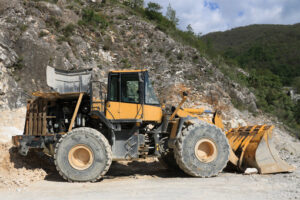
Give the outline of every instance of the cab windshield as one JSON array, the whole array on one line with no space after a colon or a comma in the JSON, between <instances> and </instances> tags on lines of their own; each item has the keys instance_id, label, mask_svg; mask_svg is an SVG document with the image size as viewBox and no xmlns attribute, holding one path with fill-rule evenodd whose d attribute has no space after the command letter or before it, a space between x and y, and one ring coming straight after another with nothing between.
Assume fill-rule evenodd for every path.
<instances>
[{"instance_id":1,"label":"cab windshield","mask_svg":"<svg viewBox=\"0 0 300 200\"><path fill-rule=\"evenodd\" d=\"M158 99L155 93L151 83L149 79L147 74L146 73L145 80L145 104L159 105L160 104Z\"/></svg>"}]
</instances>

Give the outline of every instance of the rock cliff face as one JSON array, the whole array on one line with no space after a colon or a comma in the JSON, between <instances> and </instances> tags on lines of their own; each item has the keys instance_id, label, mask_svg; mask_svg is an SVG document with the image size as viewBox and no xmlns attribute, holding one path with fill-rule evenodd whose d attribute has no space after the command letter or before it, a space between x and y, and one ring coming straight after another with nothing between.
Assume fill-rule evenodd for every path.
<instances>
[{"instance_id":1,"label":"rock cliff face","mask_svg":"<svg viewBox=\"0 0 300 200\"><path fill-rule=\"evenodd\" d=\"M94 79L106 82L107 71L114 69L148 69L151 75L154 84L160 97L173 104L177 103L180 99L179 91L183 88L188 89L190 98L186 105L191 106L202 106L222 110L225 119L229 123L228 127L244 124L248 114L243 114L234 108L232 99L243 105L250 110L257 111L255 96L247 89L228 79L208 60L195 49L177 42L164 33L156 29L155 25L143 19L121 4L112 4L90 3L83 1L58 0L55 4L48 1L16 0L0 0L0 109L9 109L23 106L26 101L27 95L36 90L49 91L45 79L45 70L47 65L58 68L71 70L82 68L93 68ZM97 21L98 24L84 24L82 17L86 8L96 10L106 22Z\"/></svg>"}]
</instances>

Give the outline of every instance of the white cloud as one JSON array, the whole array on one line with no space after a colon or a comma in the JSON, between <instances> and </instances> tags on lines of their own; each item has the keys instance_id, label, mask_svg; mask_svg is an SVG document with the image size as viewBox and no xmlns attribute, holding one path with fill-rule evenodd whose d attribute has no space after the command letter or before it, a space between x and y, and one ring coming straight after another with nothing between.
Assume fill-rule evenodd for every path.
<instances>
[{"instance_id":1,"label":"white cloud","mask_svg":"<svg viewBox=\"0 0 300 200\"><path fill-rule=\"evenodd\" d=\"M165 12L169 2L175 10L180 21L178 26L182 29L185 29L188 24L191 24L196 33L200 32L204 34L210 32L227 30L235 27L248 25L251 24L292 24L300 22L300 0L226 0L228 1L220 0L152 0L150 1L158 3L163 6ZM149 0L145 0L145 4L149 2Z\"/></svg>"}]
</instances>

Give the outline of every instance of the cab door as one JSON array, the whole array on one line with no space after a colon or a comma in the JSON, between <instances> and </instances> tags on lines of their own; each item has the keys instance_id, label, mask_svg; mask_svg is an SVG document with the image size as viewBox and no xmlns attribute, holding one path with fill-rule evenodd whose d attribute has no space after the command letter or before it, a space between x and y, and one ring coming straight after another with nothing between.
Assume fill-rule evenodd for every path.
<instances>
[{"instance_id":1,"label":"cab door","mask_svg":"<svg viewBox=\"0 0 300 200\"><path fill-rule=\"evenodd\" d=\"M121 76L121 91L120 112L120 119L142 119L142 115L143 111L141 104L140 92L140 88L142 84L143 83L139 81L139 74L135 72L136 73L122 73Z\"/></svg>"},{"instance_id":2,"label":"cab door","mask_svg":"<svg viewBox=\"0 0 300 200\"><path fill-rule=\"evenodd\" d=\"M109 73L108 90L108 96L106 106L106 117L113 120L128 119L142 119L142 115L143 111L141 103L141 97L142 85L142 81L139 81L139 72L124 72L122 73Z\"/></svg>"},{"instance_id":3,"label":"cab door","mask_svg":"<svg viewBox=\"0 0 300 200\"><path fill-rule=\"evenodd\" d=\"M106 118L111 119L120 119L120 74L109 74L108 87L108 93L106 105Z\"/></svg>"}]
</instances>

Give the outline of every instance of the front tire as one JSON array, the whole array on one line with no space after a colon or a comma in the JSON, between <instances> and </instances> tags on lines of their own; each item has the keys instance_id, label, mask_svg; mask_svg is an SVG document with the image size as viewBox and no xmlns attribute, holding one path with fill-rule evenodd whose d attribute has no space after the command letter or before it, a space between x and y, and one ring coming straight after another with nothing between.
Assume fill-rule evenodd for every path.
<instances>
[{"instance_id":1,"label":"front tire","mask_svg":"<svg viewBox=\"0 0 300 200\"><path fill-rule=\"evenodd\" d=\"M228 162L229 158L229 144L227 139L225 135L221 129L213 125L203 121L200 121L197 123L189 126L189 127L182 131L181 137L177 140L176 145L174 150L175 156L176 161L179 167L186 173L192 176L199 177L210 177L215 176L225 168Z\"/></svg>"},{"instance_id":2,"label":"front tire","mask_svg":"<svg viewBox=\"0 0 300 200\"><path fill-rule=\"evenodd\" d=\"M112 160L112 154L111 147L108 142L106 138L101 133L94 129L90 128L77 128L62 136L56 145L54 157L54 161L57 169L61 176L65 179L71 182L85 182L89 181L93 182L96 181L105 175L109 168L111 164Z\"/></svg>"}]
</instances>

